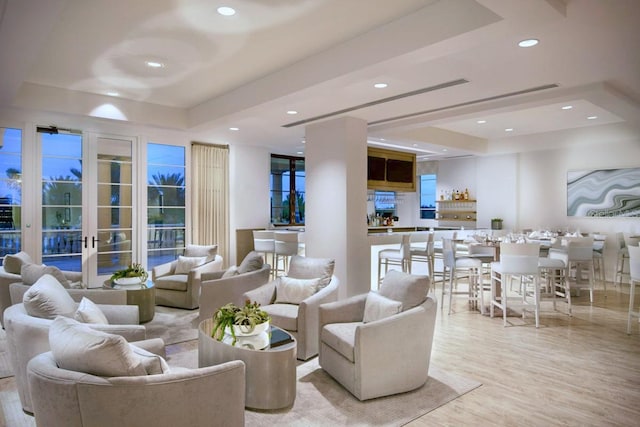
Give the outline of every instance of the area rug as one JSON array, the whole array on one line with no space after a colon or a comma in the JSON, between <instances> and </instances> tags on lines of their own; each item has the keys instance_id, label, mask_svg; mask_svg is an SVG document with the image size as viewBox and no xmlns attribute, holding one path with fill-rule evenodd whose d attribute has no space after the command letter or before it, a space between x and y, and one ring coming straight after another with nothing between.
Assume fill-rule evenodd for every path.
<instances>
[{"instance_id":1,"label":"area rug","mask_svg":"<svg viewBox=\"0 0 640 427\"><path fill-rule=\"evenodd\" d=\"M176 308L160 306L156 306L154 318L150 322L144 323L147 338L162 338L166 345L174 344L191 340L197 339L198 335L197 325L199 313L199 310L188 310Z\"/></svg>"},{"instance_id":2,"label":"area rug","mask_svg":"<svg viewBox=\"0 0 640 427\"><path fill-rule=\"evenodd\" d=\"M413 391L397 395L362 402L354 397L320 368L316 358L297 366L297 387L296 400L291 408L273 411L260 411L246 410L245 415L245 426L283 426L402 426L480 386L479 382L444 371L431 364L427 383L422 387ZM176 345L175 352L168 349L168 361L170 365L197 368L197 341Z\"/></svg>"}]
</instances>

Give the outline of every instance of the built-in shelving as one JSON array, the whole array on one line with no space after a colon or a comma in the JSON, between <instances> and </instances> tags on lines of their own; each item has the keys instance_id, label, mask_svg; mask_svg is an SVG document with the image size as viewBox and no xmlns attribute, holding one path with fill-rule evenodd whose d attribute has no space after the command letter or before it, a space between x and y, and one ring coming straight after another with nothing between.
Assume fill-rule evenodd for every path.
<instances>
[{"instance_id":1,"label":"built-in shelving","mask_svg":"<svg viewBox=\"0 0 640 427\"><path fill-rule=\"evenodd\" d=\"M439 225L456 225L475 226L477 216L476 205L476 200L438 200L436 203L436 218L438 221Z\"/></svg>"}]
</instances>

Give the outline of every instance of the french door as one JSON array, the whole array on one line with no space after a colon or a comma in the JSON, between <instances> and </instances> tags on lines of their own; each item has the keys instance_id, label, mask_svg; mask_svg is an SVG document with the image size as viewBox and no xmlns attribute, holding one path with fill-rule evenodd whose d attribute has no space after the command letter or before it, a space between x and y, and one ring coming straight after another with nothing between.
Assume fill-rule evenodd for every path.
<instances>
[{"instance_id":1,"label":"french door","mask_svg":"<svg viewBox=\"0 0 640 427\"><path fill-rule=\"evenodd\" d=\"M124 268L134 260L137 246L134 230L136 208L134 161L136 154L135 138L73 133L44 132L38 131L38 139L40 148L41 168L42 214L40 243L43 263L56 266L63 270L82 271L84 282L90 287L99 287L114 271Z\"/></svg>"}]
</instances>

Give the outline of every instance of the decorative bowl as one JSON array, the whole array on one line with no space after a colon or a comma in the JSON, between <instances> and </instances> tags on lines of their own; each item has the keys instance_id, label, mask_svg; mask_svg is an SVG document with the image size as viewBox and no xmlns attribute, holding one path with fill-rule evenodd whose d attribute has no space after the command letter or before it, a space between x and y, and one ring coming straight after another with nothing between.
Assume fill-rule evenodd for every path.
<instances>
[{"instance_id":1,"label":"decorative bowl","mask_svg":"<svg viewBox=\"0 0 640 427\"><path fill-rule=\"evenodd\" d=\"M257 325L251 330L250 325L233 325L234 332L236 337L241 337L254 336L264 332L268 331L269 327L269 321ZM228 327L225 330L225 334L232 335Z\"/></svg>"},{"instance_id":2,"label":"decorative bowl","mask_svg":"<svg viewBox=\"0 0 640 427\"><path fill-rule=\"evenodd\" d=\"M115 278L114 283L118 285L134 285L143 283L142 277L125 277L123 278L116 279Z\"/></svg>"}]
</instances>

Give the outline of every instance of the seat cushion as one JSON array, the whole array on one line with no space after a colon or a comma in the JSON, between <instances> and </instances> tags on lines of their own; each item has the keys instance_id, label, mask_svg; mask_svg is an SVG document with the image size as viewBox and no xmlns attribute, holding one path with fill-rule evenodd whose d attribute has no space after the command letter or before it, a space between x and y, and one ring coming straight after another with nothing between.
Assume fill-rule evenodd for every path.
<instances>
[{"instance_id":1,"label":"seat cushion","mask_svg":"<svg viewBox=\"0 0 640 427\"><path fill-rule=\"evenodd\" d=\"M14 254L8 254L4 256L3 262L3 266L5 271L9 273L16 274L21 274L21 269L22 265L26 263L31 264L35 262L30 257L25 251L21 251Z\"/></svg>"},{"instance_id":2,"label":"seat cushion","mask_svg":"<svg viewBox=\"0 0 640 427\"><path fill-rule=\"evenodd\" d=\"M363 322L366 323L387 318L402 311L402 303L398 301L392 300L381 295L374 291L370 291L367 296L365 303Z\"/></svg>"},{"instance_id":3,"label":"seat cushion","mask_svg":"<svg viewBox=\"0 0 640 427\"><path fill-rule=\"evenodd\" d=\"M382 284L379 290L379 294L392 300L401 302L403 311L418 306L426 300L429 289L429 280L428 276L422 276L409 274L396 270L391 270L385 276Z\"/></svg>"},{"instance_id":4,"label":"seat cushion","mask_svg":"<svg viewBox=\"0 0 640 427\"><path fill-rule=\"evenodd\" d=\"M298 305L288 304L271 304L269 305L262 306L262 309L268 313L271 318L271 323L286 330L296 332L298 329L297 325L298 311Z\"/></svg>"},{"instance_id":5,"label":"seat cushion","mask_svg":"<svg viewBox=\"0 0 640 427\"><path fill-rule=\"evenodd\" d=\"M283 276L276 281L276 298L275 303L280 303L299 304L307 298L316 293L319 288L319 285L322 279L321 278L307 279L300 279Z\"/></svg>"},{"instance_id":6,"label":"seat cushion","mask_svg":"<svg viewBox=\"0 0 640 427\"><path fill-rule=\"evenodd\" d=\"M171 290L187 292L187 286L188 274L175 274L159 277L154 282L154 286L158 289L164 289Z\"/></svg>"},{"instance_id":7,"label":"seat cushion","mask_svg":"<svg viewBox=\"0 0 640 427\"><path fill-rule=\"evenodd\" d=\"M253 271L260 270L264 264L264 259L261 254L254 251L252 251L248 254L247 254L238 267L238 273L241 274L247 273Z\"/></svg>"},{"instance_id":8,"label":"seat cushion","mask_svg":"<svg viewBox=\"0 0 640 427\"><path fill-rule=\"evenodd\" d=\"M82 323L103 324L109 324L108 320L100 308L87 297L83 297L74 315L74 319Z\"/></svg>"},{"instance_id":9,"label":"seat cushion","mask_svg":"<svg viewBox=\"0 0 640 427\"><path fill-rule=\"evenodd\" d=\"M57 316L73 317L76 310L76 304L65 288L51 275L45 274L33 285L27 290L23 296L23 303L26 311L31 316L48 319L53 319Z\"/></svg>"},{"instance_id":10,"label":"seat cushion","mask_svg":"<svg viewBox=\"0 0 640 427\"><path fill-rule=\"evenodd\" d=\"M300 256L293 256L290 261L290 266L287 274L289 277L301 279L309 279L320 278L319 288L322 288L328 285L334 272L335 262L333 259L323 258L312 258Z\"/></svg>"},{"instance_id":11,"label":"seat cushion","mask_svg":"<svg viewBox=\"0 0 640 427\"><path fill-rule=\"evenodd\" d=\"M204 264L207 260L207 256L179 256L175 267L174 274L187 274L193 269L199 266Z\"/></svg>"},{"instance_id":12,"label":"seat cushion","mask_svg":"<svg viewBox=\"0 0 640 427\"><path fill-rule=\"evenodd\" d=\"M41 277L45 274L49 274L56 278L56 280L66 288L70 288L70 282L58 267L54 266L49 266L32 263L24 263L21 268L20 272L22 281L25 285L31 286Z\"/></svg>"},{"instance_id":13,"label":"seat cushion","mask_svg":"<svg viewBox=\"0 0 640 427\"><path fill-rule=\"evenodd\" d=\"M190 244L185 247L184 256L191 257L200 257L204 256L207 258L206 261L207 262L214 260L217 253L218 245L198 245Z\"/></svg>"},{"instance_id":14,"label":"seat cushion","mask_svg":"<svg viewBox=\"0 0 640 427\"><path fill-rule=\"evenodd\" d=\"M342 355L351 362L355 363L354 351L355 341L355 333L357 327L363 324L362 322L350 322L348 323L338 323L328 324L324 326L321 332L321 341Z\"/></svg>"}]
</instances>

